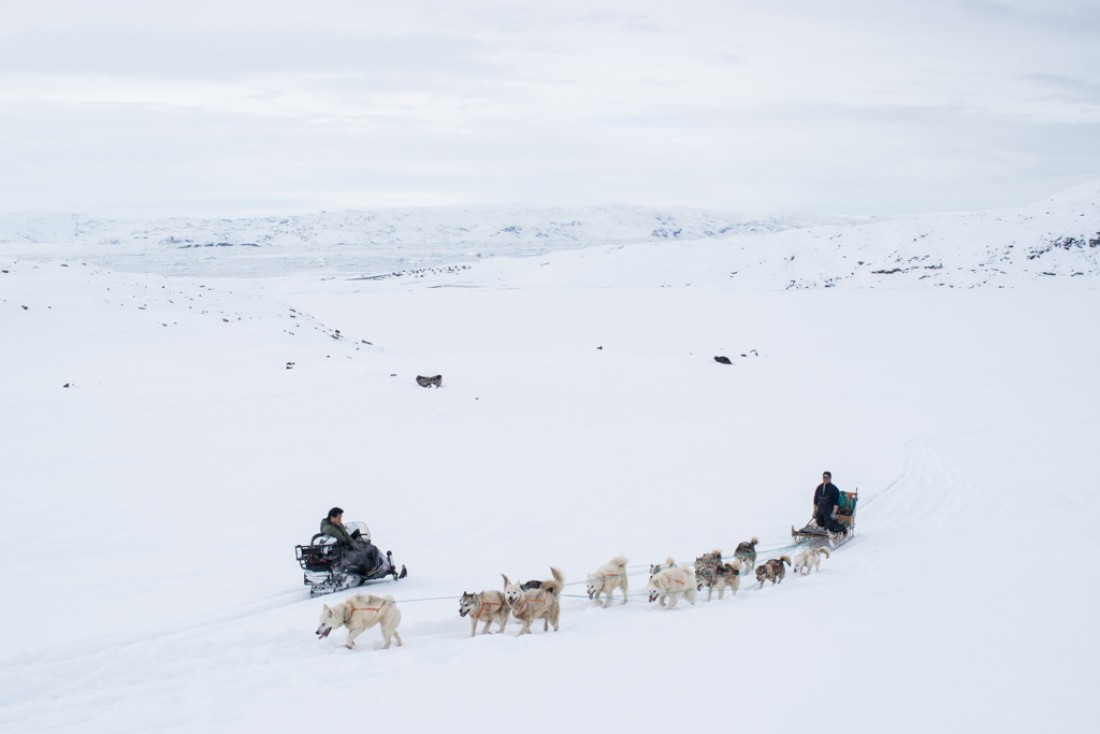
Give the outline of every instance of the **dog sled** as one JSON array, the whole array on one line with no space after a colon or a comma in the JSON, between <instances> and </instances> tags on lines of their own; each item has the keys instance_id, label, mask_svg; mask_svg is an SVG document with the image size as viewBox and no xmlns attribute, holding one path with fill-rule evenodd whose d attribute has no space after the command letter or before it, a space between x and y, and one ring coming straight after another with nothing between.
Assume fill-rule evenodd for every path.
<instances>
[{"instance_id":1,"label":"dog sled","mask_svg":"<svg viewBox=\"0 0 1100 734\"><path fill-rule=\"evenodd\" d=\"M304 585L308 586L311 598L363 585L369 582L390 577L395 581L408 576L404 564L398 569L392 558L392 551L387 551L383 556L371 542L369 529L364 522L349 522L344 525L353 538L354 544L350 547L333 537L320 533L313 535L308 545L295 546L296 557L304 573Z\"/></svg>"},{"instance_id":2,"label":"dog sled","mask_svg":"<svg viewBox=\"0 0 1100 734\"><path fill-rule=\"evenodd\" d=\"M800 529L791 528L791 533L796 544L810 543L816 546L827 545L832 548L836 548L844 544L855 535L855 518L858 499L858 491L850 492L842 492L840 494L840 501L834 517L845 528L843 532L830 532L817 524L816 520L812 518L807 524Z\"/></svg>"}]
</instances>

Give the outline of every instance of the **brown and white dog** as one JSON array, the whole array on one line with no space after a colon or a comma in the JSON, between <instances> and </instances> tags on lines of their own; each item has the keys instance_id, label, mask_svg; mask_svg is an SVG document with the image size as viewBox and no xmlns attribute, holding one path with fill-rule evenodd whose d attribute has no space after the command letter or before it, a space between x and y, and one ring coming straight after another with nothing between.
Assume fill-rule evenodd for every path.
<instances>
[{"instance_id":1,"label":"brown and white dog","mask_svg":"<svg viewBox=\"0 0 1100 734\"><path fill-rule=\"evenodd\" d=\"M595 571L588 575L586 584L589 598L599 603L601 594L606 594L606 600L602 606L607 607L611 604L613 591L617 589L621 590L623 597L623 604L627 603L628 583L626 571L627 559L620 555L600 567Z\"/></svg>"},{"instance_id":2,"label":"brown and white dog","mask_svg":"<svg viewBox=\"0 0 1100 734\"><path fill-rule=\"evenodd\" d=\"M518 635L531 633L531 626L534 621L541 618L544 622L544 632L552 624L556 632L559 628L560 603L559 598L565 577L558 569L551 567L552 579L541 582L541 588L525 589L518 583L512 583L506 575L502 574L504 581L504 595L514 617L522 622L522 627Z\"/></svg>"},{"instance_id":3,"label":"brown and white dog","mask_svg":"<svg viewBox=\"0 0 1100 734\"><path fill-rule=\"evenodd\" d=\"M397 629L402 616L395 604L393 597L388 595L383 597L361 593L352 596L333 606L324 605L316 635L321 639L327 637L332 630L343 626L349 629L345 645L349 650L354 648L356 638L367 629L376 625L380 626L384 642L383 649L389 649L392 637L399 647L403 644Z\"/></svg>"},{"instance_id":4,"label":"brown and white dog","mask_svg":"<svg viewBox=\"0 0 1100 734\"><path fill-rule=\"evenodd\" d=\"M714 589L717 588L720 600L724 598L724 590L729 587L735 595L740 585L740 564L736 559L730 563L723 563L721 559L721 553L718 549L697 558L695 564L696 588L701 591L705 585L708 591L707 602L711 600Z\"/></svg>"},{"instance_id":5,"label":"brown and white dog","mask_svg":"<svg viewBox=\"0 0 1100 734\"><path fill-rule=\"evenodd\" d=\"M787 555L783 555L776 559L770 559L756 568L756 575L760 585L759 588L763 587L765 581L770 580L773 585L782 581L785 576L784 562L787 566L791 566L791 560Z\"/></svg>"},{"instance_id":6,"label":"brown and white dog","mask_svg":"<svg viewBox=\"0 0 1100 734\"><path fill-rule=\"evenodd\" d=\"M471 638L475 635L479 620L484 622L483 634L488 634L492 622L499 622L499 632L503 632L508 620L511 611L503 592L495 590L488 590L477 594L464 592L460 600L459 613L461 617L470 616L471 622Z\"/></svg>"},{"instance_id":7,"label":"brown and white dog","mask_svg":"<svg viewBox=\"0 0 1100 734\"><path fill-rule=\"evenodd\" d=\"M808 575L812 570L819 571L821 558L822 554L826 558L830 558L830 551L824 547L817 548L805 551L796 556L794 562L793 569L802 575Z\"/></svg>"},{"instance_id":8,"label":"brown and white dog","mask_svg":"<svg viewBox=\"0 0 1100 734\"><path fill-rule=\"evenodd\" d=\"M664 568L650 576L647 586L650 602L659 600L660 606L666 606L670 609L675 607L681 595L691 603L695 605L697 592L695 575L693 567L674 567Z\"/></svg>"}]
</instances>

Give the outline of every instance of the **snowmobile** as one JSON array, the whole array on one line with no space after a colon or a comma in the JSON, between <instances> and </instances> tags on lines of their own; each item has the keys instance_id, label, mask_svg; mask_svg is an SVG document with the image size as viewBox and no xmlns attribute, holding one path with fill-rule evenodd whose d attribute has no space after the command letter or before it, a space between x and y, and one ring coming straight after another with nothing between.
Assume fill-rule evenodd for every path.
<instances>
[{"instance_id":1,"label":"snowmobile","mask_svg":"<svg viewBox=\"0 0 1100 734\"><path fill-rule=\"evenodd\" d=\"M365 523L356 521L344 524L353 539L353 545L349 547L335 538L321 533L313 535L308 545L295 546L296 557L304 573L304 584L309 587L311 597L337 592L390 576L395 580L407 577L407 570L403 564L399 570L392 560L392 551L387 551L384 557L371 542L370 530Z\"/></svg>"},{"instance_id":2,"label":"snowmobile","mask_svg":"<svg viewBox=\"0 0 1100 734\"><path fill-rule=\"evenodd\" d=\"M811 518L809 522L800 529L791 528L791 532L796 544L810 543L816 546L827 545L832 548L837 548L850 540L855 535L855 518L858 495L858 490L851 492L840 492L840 502L836 510L835 519L846 528L843 532L833 533L818 525L815 519Z\"/></svg>"}]
</instances>

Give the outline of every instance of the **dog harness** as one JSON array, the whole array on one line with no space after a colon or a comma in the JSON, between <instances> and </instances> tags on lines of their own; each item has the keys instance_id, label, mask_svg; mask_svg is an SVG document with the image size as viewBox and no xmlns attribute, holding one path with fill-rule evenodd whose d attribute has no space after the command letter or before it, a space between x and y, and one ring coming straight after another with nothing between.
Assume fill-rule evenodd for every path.
<instances>
[{"instance_id":1,"label":"dog harness","mask_svg":"<svg viewBox=\"0 0 1100 734\"><path fill-rule=\"evenodd\" d=\"M528 604L542 604L546 603L546 596L536 599L531 599L527 597L526 592L519 597L513 607L515 609L521 609Z\"/></svg>"},{"instance_id":2,"label":"dog harness","mask_svg":"<svg viewBox=\"0 0 1100 734\"><path fill-rule=\"evenodd\" d=\"M376 612L380 611L381 607L356 607L349 605L348 607L350 611L345 615L345 623L350 620L355 613L362 611L369 611Z\"/></svg>"},{"instance_id":3,"label":"dog harness","mask_svg":"<svg viewBox=\"0 0 1100 734\"><path fill-rule=\"evenodd\" d=\"M479 605L477 610L473 618L480 620L482 617L482 612L485 606L500 606L502 602L483 601L479 599Z\"/></svg>"}]
</instances>

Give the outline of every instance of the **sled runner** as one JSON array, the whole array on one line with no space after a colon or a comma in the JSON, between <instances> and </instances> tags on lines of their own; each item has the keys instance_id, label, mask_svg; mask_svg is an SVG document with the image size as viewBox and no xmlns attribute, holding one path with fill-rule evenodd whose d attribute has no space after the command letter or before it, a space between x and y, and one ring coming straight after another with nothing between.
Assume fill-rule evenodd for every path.
<instances>
[{"instance_id":1,"label":"sled runner","mask_svg":"<svg viewBox=\"0 0 1100 734\"><path fill-rule=\"evenodd\" d=\"M370 532L364 522L347 522L345 526L354 539L354 545L349 547L333 537L320 533L315 534L308 545L295 546L296 557L304 573L303 583L310 588L310 596L314 597L363 585L368 582L391 576L395 580L407 577L407 570L403 564L398 570L392 559L392 551L387 551L383 557L370 540Z\"/></svg>"},{"instance_id":2,"label":"sled runner","mask_svg":"<svg viewBox=\"0 0 1100 734\"><path fill-rule=\"evenodd\" d=\"M834 518L841 524L845 526L845 531L840 533L831 533L819 526L813 518L803 527L797 530L792 526L791 533L796 543L812 543L816 545L828 545L835 549L849 540L855 535L855 518L858 495L858 490L853 492L840 492L840 501Z\"/></svg>"}]
</instances>

